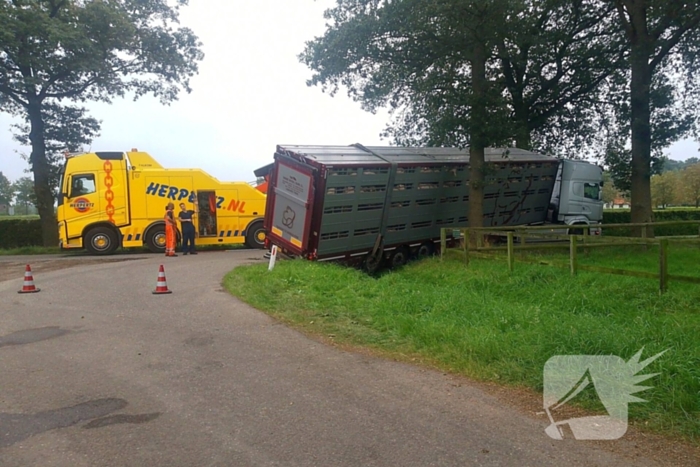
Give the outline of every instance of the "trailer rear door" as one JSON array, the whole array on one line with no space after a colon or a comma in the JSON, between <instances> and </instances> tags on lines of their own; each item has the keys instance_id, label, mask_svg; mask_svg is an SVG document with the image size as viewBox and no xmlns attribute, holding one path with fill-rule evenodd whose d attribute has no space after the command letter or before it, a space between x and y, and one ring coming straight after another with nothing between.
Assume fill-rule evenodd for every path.
<instances>
[{"instance_id":1,"label":"trailer rear door","mask_svg":"<svg viewBox=\"0 0 700 467\"><path fill-rule=\"evenodd\" d=\"M312 215L314 190L313 181L314 168L285 157L278 157L273 184L274 191L271 222L268 234L272 243L285 248L297 255L307 254L309 232Z\"/></svg>"}]
</instances>

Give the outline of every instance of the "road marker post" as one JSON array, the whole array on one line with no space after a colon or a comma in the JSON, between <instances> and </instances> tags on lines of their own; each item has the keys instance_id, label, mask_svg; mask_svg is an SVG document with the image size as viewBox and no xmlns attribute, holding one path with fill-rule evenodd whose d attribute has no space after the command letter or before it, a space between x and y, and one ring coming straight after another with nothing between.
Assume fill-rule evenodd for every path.
<instances>
[{"instance_id":1,"label":"road marker post","mask_svg":"<svg viewBox=\"0 0 700 467\"><path fill-rule=\"evenodd\" d=\"M272 271L275 265L277 254L277 246L273 245L270 252L270 257L269 262L268 271Z\"/></svg>"}]
</instances>

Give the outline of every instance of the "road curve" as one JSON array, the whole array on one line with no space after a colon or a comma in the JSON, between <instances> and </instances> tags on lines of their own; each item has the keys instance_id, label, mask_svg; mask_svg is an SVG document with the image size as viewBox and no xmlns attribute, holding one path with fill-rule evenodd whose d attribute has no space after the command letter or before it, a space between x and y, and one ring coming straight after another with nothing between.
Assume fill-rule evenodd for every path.
<instances>
[{"instance_id":1,"label":"road curve","mask_svg":"<svg viewBox=\"0 0 700 467\"><path fill-rule=\"evenodd\" d=\"M472 385L454 385L454 379L441 373L327 347L301 335L230 296L220 287L223 275L237 265L261 261L262 252L241 250L170 258L148 255L123 262L87 265L35 275L37 294L20 294L22 269L16 279L0 282L0 466L30 466L466 466L641 466L662 465L644 457L626 458L587 442L569 440L555 441L545 436L546 423L505 405ZM161 263L172 294L152 295Z\"/></svg>"}]
</instances>

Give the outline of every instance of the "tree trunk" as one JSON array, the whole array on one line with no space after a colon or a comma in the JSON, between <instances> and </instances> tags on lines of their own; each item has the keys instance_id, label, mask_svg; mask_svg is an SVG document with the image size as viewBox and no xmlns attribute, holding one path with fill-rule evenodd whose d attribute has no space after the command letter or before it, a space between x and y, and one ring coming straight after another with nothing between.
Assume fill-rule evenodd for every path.
<instances>
[{"instance_id":1,"label":"tree trunk","mask_svg":"<svg viewBox=\"0 0 700 467\"><path fill-rule=\"evenodd\" d=\"M486 49L484 44L477 41L473 49L472 70L472 89L473 95L472 118L470 133L470 184L469 207L469 227L483 227L484 170L485 164L484 150L486 142L484 125L486 121L486 92L487 88L486 67ZM473 247L476 243L476 232L472 231L470 242Z\"/></svg>"},{"instance_id":2,"label":"tree trunk","mask_svg":"<svg viewBox=\"0 0 700 467\"><path fill-rule=\"evenodd\" d=\"M40 218L42 233L43 245L47 247L58 247L58 238L57 223L54 208L54 197L51 191L49 176L49 164L46 157L46 150L44 136L44 123L42 114L41 103L36 97L30 97L27 109L30 122L30 132L29 137L32 148L30 159L31 167L34 177L34 185L36 200L36 205Z\"/></svg>"},{"instance_id":3,"label":"tree trunk","mask_svg":"<svg viewBox=\"0 0 700 467\"><path fill-rule=\"evenodd\" d=\"M529 118L527 110L524 106L524 103L519 105L515 105L515 118L517 127L516 142L516 147L522 149L527 150L531 150L531 138L529 124Z\"/></svg>"},{"instance_id":4,"label":"tree trunk","mask_svg":"<svg viewBox=\"0 0 700 467\"><path fill-rule=\"evenodd\" d=\"M632 152L631 173L631 223L638 223L653 222L653 216L650 181L651 160L650 92L652 71L649 62L650 53L645 40L640 40L632 44L631 57L631 145ZM636 228L632 231L634 236L641 236L641 228ZM653 236L653 230L649 228L647 236Z\"/></svg>"}]
</instances>

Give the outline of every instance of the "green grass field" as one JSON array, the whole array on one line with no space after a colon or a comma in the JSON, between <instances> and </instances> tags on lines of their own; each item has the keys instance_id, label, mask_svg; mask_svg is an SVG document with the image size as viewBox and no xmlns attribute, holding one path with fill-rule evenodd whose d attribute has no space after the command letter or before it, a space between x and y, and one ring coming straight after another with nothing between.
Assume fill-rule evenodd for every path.
<instances>
[{"instance_id":1,"label":"green grass field","mask_svg":"<svg viewBox=\"0 0 700 467\"><path fill-rule=\"evenodd\" d=\"M597 266L653 273L659 273L659 247L651 244L646 250L641 246L615 246L590 248L585 253L583 244L579 242L578 247L578 264L583 265ZM688 243L684 244L671 241L668 248L668 274L682 275L700 278L700 242L693 245ZM525 258L531 260L555 261L568 264L569 260L569 244L563 244L561 249L515 252L517 258ZM449 255L463 259L461 252L449 250ZM498 259L505 261L505 251L498 251L492 253L498 255ZM611 276L610 280L615 280L621 276ZM520 266L516 263L516 268Z\"/></svg>"},{"instance_id":2,"label":"green grass field","mask_svg":"<svg viewBox=\"0 0 700 467\"><path fill-rule=\"evenodd\" d=\"M617 355L627 360L644 347L643 358L669 350L641 373L661 373L644 384L654 387L637 395L649 402L630 404L630 420L654 431L700 441L700 286L672 282L669 291L661 297L655 280L583 272L572 278L567 269L516 263L514 273L509 274L505 262L474 258L468 267L457 259L432 258L374 278L348 267L297 260L279 262L271 273L264 264L237 268L227 275L224 283L231 293L283 321L311 333L332 337L336 342L368 347L388 356L415 359L441 369L478 379L542 390L542 373L545 362L552 356L564 354ZM591 252L584 261L608 267L625 267L655 270L658 252L633 248ZM700 276L700 248L672 247L670 263L675 273ZM598 407L597 401L584 399L583 406L591 411Z\"/></svg>"}]
</instances>

